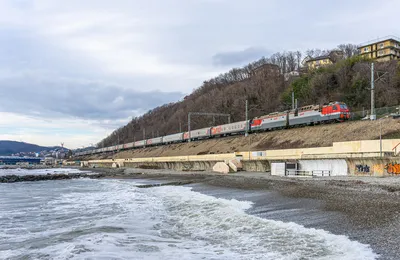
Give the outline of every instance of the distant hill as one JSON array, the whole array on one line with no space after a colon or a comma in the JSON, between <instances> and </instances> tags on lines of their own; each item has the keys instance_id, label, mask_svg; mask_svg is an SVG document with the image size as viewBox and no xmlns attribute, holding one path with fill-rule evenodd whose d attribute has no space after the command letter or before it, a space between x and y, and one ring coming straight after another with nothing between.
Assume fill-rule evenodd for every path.
<instances>
[{"instance_id":1,"label":"distant hill","mask_svg":"<svg viewBox=\"0 0 400 260\"><path fill-rule=\"evenodd\" d=\"M0 139L0 155L4 155L3 156L21 152L40 152L44 150L52 150L58 148L62 148L58 146L52 147L48 147L40 146L23 142L11 141L1 141Z\"/></svg>"}]
</instances>

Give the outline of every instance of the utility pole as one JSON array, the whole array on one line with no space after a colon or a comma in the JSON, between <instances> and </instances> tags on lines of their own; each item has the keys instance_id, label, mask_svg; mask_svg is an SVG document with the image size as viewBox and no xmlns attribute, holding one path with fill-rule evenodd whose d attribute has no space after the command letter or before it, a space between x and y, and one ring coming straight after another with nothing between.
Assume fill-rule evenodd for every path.
<instances>
[{"instance_id":1,"label":"utility pole","mask_svg":"<svg viewBox=\"0 0 400 260\"><path fill-rule=\"evenodd\" d=\"M249 125L248 120L248 101L246 98L245 105L245 120L246 124L245 133L245 137L249 136L248 135L248 129Z\"/></svg>"},{"instance_id":2,"label":"utility pole","mask_svg":"<svg viewBox=\"0 0 400 260\"><path fill-rule=\"evenodd\" d=\"M147 139L146 138L146 135L145 128L143 128L143 140Z\"/></svg>"},{"instance_id":3,"label":"utility pole","mask_svg":"<svg viewBox=\"0 0 400 260\"><path fill-rule=\"evenodd\" d=\"M189 112L188 115L188 142L191 142L191 132L190 134L191 130L190 127L191 121L190 123L191 116L191 112Z\"/></svg>"},{"instance_id":4,"label":"utility pole","mask_svg":"<svg viewBox=\"0 0 400 260\"><path fill-rule=\"evenodd\" d=\"M295 99L295 109L299 108L298 107L298 99Z\"/></svg>"},{"instance_id":5,"label":"utility pole","mask_svg":"<svg viewBox=\"0 0 400 260\"><path fill-rule=\"evenodd\" d=\"M180 120L179 125L179 131L181 134L182 130L182 124Z\"/></svg>"},{"instance_id":6,"label":"utility pole","mask_svg":"<svg viewBox=\"0 0 400 260\"><path fill-rule=\"evenodd\" d=\"M378 120L380 121L380 156L382 159L382 120Z\"/></svg>"},{"instance_id":7,"label":"utility pole","mask_svg":"<svg viewBox=\"0 0 400 260\"><path fill-rule=\"evenodd\" d=\"M375 107L374 87L374 63L371 63L371 107L370 120L376 120Z\"/></svg>"},{"instance_id":8,"label":"utility pole","mask_svg":"<svg viewBox=\"0 0 400 260\"><path fill-rule=\"evenodd\" d=\"M292 93L292 110L296 109L295 108L295 103L294 90Z\"/></svg>"}]
</instances>

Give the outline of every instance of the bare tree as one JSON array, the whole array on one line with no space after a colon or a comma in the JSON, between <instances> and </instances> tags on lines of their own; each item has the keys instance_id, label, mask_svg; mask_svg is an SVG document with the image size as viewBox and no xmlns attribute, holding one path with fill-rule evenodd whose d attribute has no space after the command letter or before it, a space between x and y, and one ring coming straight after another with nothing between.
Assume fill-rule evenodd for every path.
<instances>
[{"instance_id":1,"label":"bare tree","mask_svg":"<svg viewBox=\"0 0 400 260\"><path fill-rule=\"evenodd\" d=\"M289 72L295 71L298 66L297 67L296 58L296 54L297 53L293 52L290 51L286 53L287 65L288 69L286 70Z\"/></svg>"},{"instance_id":2,"label":"bare tree","mask_svg":"<svg viewBox=\"0 0 400 260\"><path fill-rule=\"evenodd\" d=\"M344 56L344 58L349 58L351 57L359 54L359 50L357 46L358 45L350 44L341 44L336 47L343 52Z\"/></svg>"}]
</instances>

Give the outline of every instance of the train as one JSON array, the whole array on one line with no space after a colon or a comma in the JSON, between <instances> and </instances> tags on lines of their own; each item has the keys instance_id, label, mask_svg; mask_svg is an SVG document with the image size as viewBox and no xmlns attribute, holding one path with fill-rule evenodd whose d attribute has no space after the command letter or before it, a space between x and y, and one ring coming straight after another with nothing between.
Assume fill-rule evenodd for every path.
<instances>
[{"instance_id":1,"label":"train","mask_svg":"<svg viewBox=\"0 0 400 260\"><path fill-rule=\"evenodd\" d=\"M106 147L80 152L76 152L74 156L80 156L117 151L163 145L177 143L206 139L233 135L244 134L246 131L250 133L275 130L307 125L311 125L338 122L342 122L350 118L350 111L347 105L342 102L330 102L329 104L323 105L309 105L294 109L281 112L275 112L248 120L204 128L193 130L186 132L177 133L159 137Z\"/></svg>"}]
</instances>

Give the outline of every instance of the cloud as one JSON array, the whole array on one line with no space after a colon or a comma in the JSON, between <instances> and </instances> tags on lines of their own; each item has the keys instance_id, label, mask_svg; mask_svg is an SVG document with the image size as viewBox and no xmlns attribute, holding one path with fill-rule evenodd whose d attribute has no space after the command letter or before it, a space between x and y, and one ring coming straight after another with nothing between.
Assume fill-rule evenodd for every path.
<instances>
[{"instance_id":1,"label":"cloud","mask_svg":"<svg viewBox=\"0 0 400 260\"><path fill-rule=\"evenodd\" d=\"M32 116L15 113L0 112L0 140L14 140L40 144L48 146L58 145L62 142L64 142L66 147L71 149L84 146L88 146L92 143L97 143L100 137L108 135L117 127L127 122L128 119L122 120L116 120L111 122L108 120L85 120L81 119L60 117L61 118L44 119L40 116Z\"/></svg>"},{"instance_id":2,"label":"cloud","mask_svg":"<svg viewBox=\"0 0 400 260\"><path fill-rule=\"evenodd\" d=\"M0 5L0 112L7 113L7 121L2 117L0 121L8 123L0 134L0 139L15 136L9 131L21 132L22 137L35 133L35 141L44 143L58 138L46 138L55 128L46 127L48 120L63 127L62 142L67 135L78 146L78 141L101 139L115 127L123 125L132 116L140 115L150 109L165 103L178 100L206 80L230 69L276 52L314 48L329 49L346 42L359 43L381 36L398 33L396 17L400 2L395 0L388 0L376 5L361 0L328 2L313 0L304 1L276 0L202 0L194 1L172 0L118 0L114 1L104 0L1 0ZM31 132L10 117L29 120ZM84 122L90 122L90 131L85 131ZM371 17L375 18L373 24L368 23Z\"/></svg>"},{"instance_id":3,"label":"cloud","mask_svg":"<svg viewBox=\"0 0 400 260\"><path fill-rule=\"evenodd\" d=\"M11 112L30 115L39 115L44 118L65 117L73 117L77 118L98 120L102 119L115 120L139 115L144 112L161 104L172 102L180 99L183 95L182 93L174 92L150 91L146 92L128 88L123 88L106 84L101 82L64 78L59 78L49 75L40 77L34 72L27 72L5 78L0 78L0 111Z\"/></svg>"},{"instance_id":4,"label":"cloud","mask_svg":"<svg viewBox=\"0 0 400 260\"><path fill-rule=\"evenodd\" d=\"M237 51L223 52L215 54L212 58L213 60L213 64L217 66L236 66L240 65L242 66L249 62L254 61L261 58L262 57L267 55L268 53L266 49L261 47L251 47L240 51Z\"/></svg>"}]
</instances>

